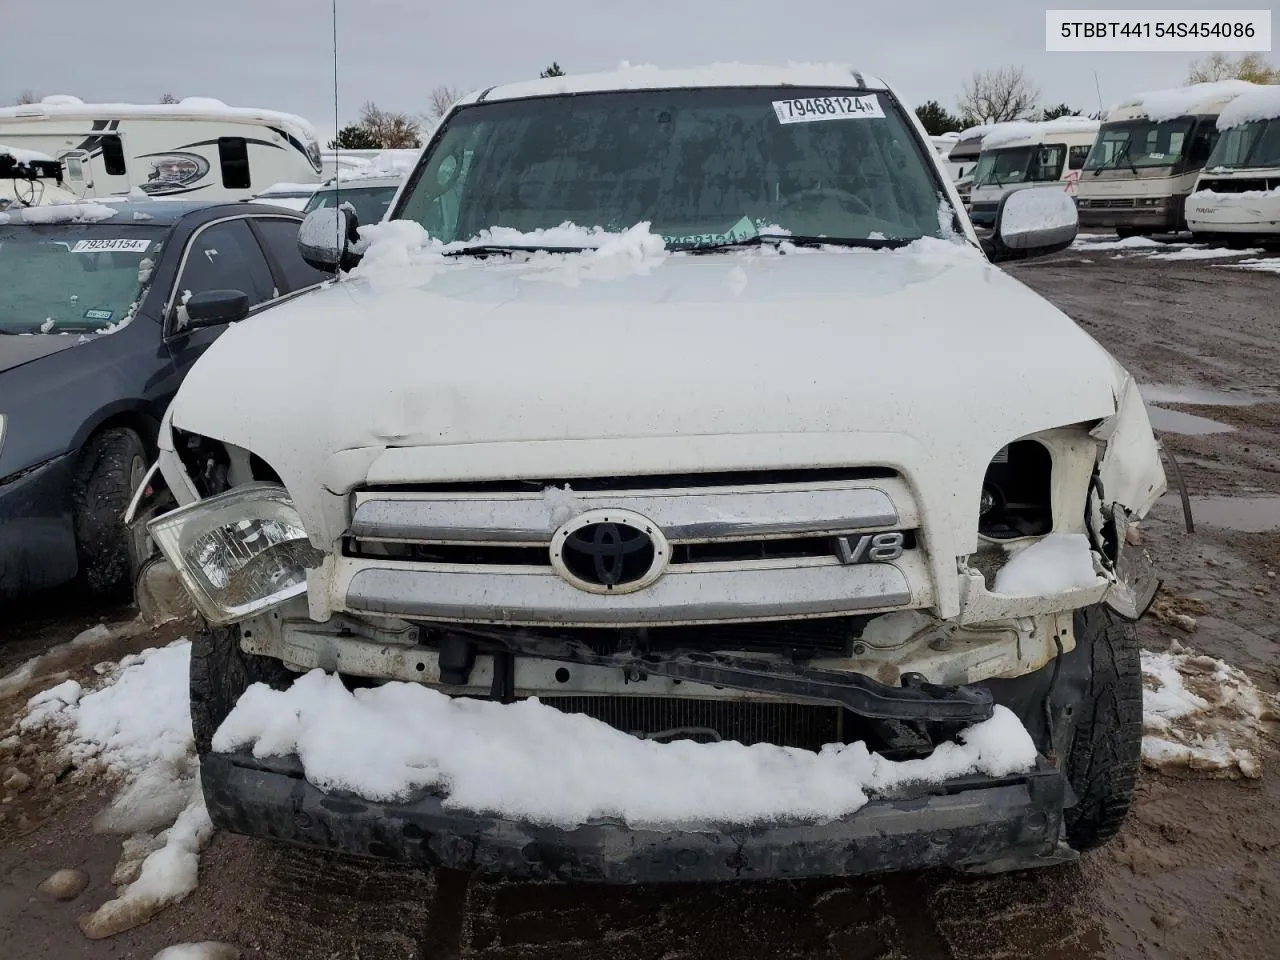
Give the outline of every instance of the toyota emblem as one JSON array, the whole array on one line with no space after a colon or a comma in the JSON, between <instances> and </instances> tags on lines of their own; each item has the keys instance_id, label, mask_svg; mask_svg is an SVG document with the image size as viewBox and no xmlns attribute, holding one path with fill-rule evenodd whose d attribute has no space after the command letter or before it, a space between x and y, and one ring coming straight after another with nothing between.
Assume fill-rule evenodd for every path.
<instances>
[{"instance_id":1,"label":"toyota emblem","mask_svg":"<svg viewBox=\"0 0 1280 960\"><path fill-rule=\"evenodd\" d=\"M649 586L662 575L670 559L670 546L662 532L652 520L631 511L602 508L586 512L559 527L553 534L550 549L551 564L559 576L578 589L599 594L629 593Z\"/></svg>"}]
</instances>

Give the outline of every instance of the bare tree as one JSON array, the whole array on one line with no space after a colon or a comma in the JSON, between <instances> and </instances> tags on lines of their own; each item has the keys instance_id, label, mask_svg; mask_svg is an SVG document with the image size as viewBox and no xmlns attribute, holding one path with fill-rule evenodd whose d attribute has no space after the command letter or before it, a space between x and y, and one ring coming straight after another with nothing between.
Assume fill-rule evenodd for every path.
<instances>
[{"instance_id":1,"label":"bare tree","mask_svg":"<svg viewBox=\"0 0 1280 960\"><path fill-rule=\"evenodd\" d=\"M428 108L422 115L425 122L430 125L436 124L463 95L463 90L447 85L440 85L433 89L428 96Z\"/></svg>"},{"instance_id":2,"label":"bare tree","mask_svg":"<svg viewBox=\"0 0 1280 960\"><path fill-rule=\"evenodd\" d=\"M362 105L360 123L380 145L382 149L392 149L415 148L421 146L421 124L406 113L382 110L371 100Z\"/></svg>"},{"instance_id":3,"label":"bare tree","mask_svg":"<svg viewBox=\"0 0 1280 960\"><path fill-rule=\"evenodd\" d=\"M178 98L171 93L163 93L159 102L166 105L176 104L180 102Z\"/></svg>"},{"instance_id":4,"label":"bare tree","mask_svg":"<svg viewBox=\"0 0 1280 960\"><path fill-rule=\"evenodd\" d=\"M16 101L16 105L27 105L36 103L38 98L34 92L30 90L24 90L19 95Z\"/></svg>"},{"instance_id":5,"label":"bare tree","mask_svg":"<svg viewBox=\"0 0 1280 960\"><path fill-rule=\"evenodd\" d=\"M1187 83L1210 82L1234 78L1260 84L1280 84L1280 69L1269 65L1257 52L1245 53L1236 59L1222 53L1214 53L1203 60L1192 62Z\"/></svg>"},{"instance_id":6,"label":"bare tree","mask_svg":"<svg viewBox=\"0 0 1280 960\"><path fill-rule=\"evenodd\" d=\"M1037 87L1029 81L1021 67L1004 67L994 70L977 72L964 84L958 104L965 121L970 124L994 123L1020 119L1029 119L1035 116L1040 93Z\"/></svg>"}]
</instances>

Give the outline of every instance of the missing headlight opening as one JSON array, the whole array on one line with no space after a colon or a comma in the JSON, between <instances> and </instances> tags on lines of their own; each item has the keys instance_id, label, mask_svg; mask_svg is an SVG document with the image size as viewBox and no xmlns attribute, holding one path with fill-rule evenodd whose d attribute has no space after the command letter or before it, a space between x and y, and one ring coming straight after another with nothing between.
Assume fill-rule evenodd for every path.
<instances>
[{"instance_id":1,"label":"missing headlight opening","mask_svg":"<svg viewBox=\"0 0 1280 960\"><path fill-rule=\"evenodd\" d=\"M1052 458L1047 448L1036 440L1022 440L1007 445L989 464L983 483L978 533L989 538L1003 540L1047 534L1052 530L1052 503L1051 492Z\"/></svg>"}]
</instances>

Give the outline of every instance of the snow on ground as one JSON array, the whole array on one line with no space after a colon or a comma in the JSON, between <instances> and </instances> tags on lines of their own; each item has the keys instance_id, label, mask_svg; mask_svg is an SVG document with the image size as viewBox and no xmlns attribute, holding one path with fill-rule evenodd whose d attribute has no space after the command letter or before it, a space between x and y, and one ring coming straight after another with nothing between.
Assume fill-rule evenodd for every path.
<instances>
[{"instance_id":1,"label":"snow on ground","mask_svg":"<svg viewBox=\"0 0 1280 960\"><path fill-rule=\"evenodd\" d=\"M1088 538L1083 534L1052 533L1015 553L997 573L993 592L1000 595L1029 597L1046 596L1096 585L1099 579L1094 569Z\"/></svg>"},{"instance_id":2,"label":"snow on ground","mask_svg":"<svg viewBox=\"0 0 1280 960\"><path fill-rule=\"evenodd\" d=\"M1027 769L1036 761L1035 745L1014 714L1000 706L991 720L975 725L925 759L893 762L869 752L863 743L827 745L820 753L768 744L660 742L639 739L586 716L566 713L533 699L508 704L450 697L421 685L397 682L351 692L337 677L315 669L281 692L257 683L246 692L214 737L213 749L226 752L250 747L256 757L298 754L309 781L326 791L351 791L374 801L404 800L427 786L447 789L446 806L571 828L598 818L621 818L633 826L749 822L781 818L836 818L856 811L875 793L917 781L936 782L976 772L999 776Z\"/></svg>"},{"instance_id":3,"label":"snow on ground","mask_svg":"<svg viewBox=\"0 0 1280 960\"><path fill-rule=\"evenodd\" d=\"M155 955L151 960L239 960L241 955L239 950L232 945L210 941L197 943L179 944L166 948Z\"/></svg>"},{"instance_id":4,"label":"snow on ground","mask_svg":"<svg viewBox=\"0 0 1280 960\"><path fill-rule=\"evenodd\" d=\"M1077 240L1072 246L1077 249L1086 249L1090 251L1119 250L1150 248L1162 248L1170 245L1145 237L1136 236L1110 241L1090 241L1082 244L1080 235L1077 235Z\"/></svg>"},{"instance_id":5,"label":"snow on ground","mask_svg":"<svg viewBox=\"0 0 1280 960\"><path fill-rule=\"evenodd\" d=\"M1236 264L1229 265L1229 267L1280 273L1280 258L1271 258L1267 259L1259 258L1255 258L1242 261Z\"/></svg>"},{"instance_id":6,"label":"snow on ground","mask_svg":"<svg viewBox=\"0 0 1280 960\"><path fill-rule=\"evenodd\" d=\"M1144 689L1144 733L1142 749L1144 764L1159 770L1191 770L1223 777L1260 778L1261 738L1269 726L1280 720L1280 698L1259 691L1243 672L1217 659L1196 654L1175 643L1170 652L1141 652Z\"/></svg>"},{"instance_id":7,"label":"snow on ground","mask_svg":"<svg viewBox=\"0 0 1280 960\"><path fill-rule=\"evenodd\" d=\"M1261 249L1235 250L1222 248L1200 247L1188 247L1171 252L1150 254L1145 259L1171 261L1227 258L1261 253Z\"/></svg>"},{"instance_id":8,"label":"snow on ground","mask_svg":"<svg viewBox=\"0 0 1280 960\"><path fill-rule=\"evenodd\" d=\"M22 665L0 678L0 701L18 695L37 683L62 680L68 675L64 672L69 656L103 644L139 628L141 622L135 621L115 630L104 624L99 624L85 630L66 643L50 648L43 653L26 661Z\"/></svg>"},{"instance_id":9,"label":"snow on ground","mask_svg":"<svg viewBox=\"0 0 1280 960\"><path fill-rule=\"evenodd\" d=\"M118 896L81 920L82 930L91 937L109 936L144 922L167 904L180 900L196 888L199 851L213 831L199 789L187 694L189 644L186 640L126 657L117 664L100 664L103 684L87 693L76 680L67 680L30 698L25 715L17 725L20 736L46 731L54 733L58 750L81 771L109 770L123 781L120 791L95 824L96 829L128 835L114 879Z\"/></svg>"}]
</instances>

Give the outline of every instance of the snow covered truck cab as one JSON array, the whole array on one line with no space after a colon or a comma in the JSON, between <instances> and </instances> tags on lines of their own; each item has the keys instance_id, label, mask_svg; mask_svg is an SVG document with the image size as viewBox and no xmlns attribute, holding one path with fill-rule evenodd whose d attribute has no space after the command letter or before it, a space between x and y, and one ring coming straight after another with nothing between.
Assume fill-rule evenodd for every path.
<instances>
[{"instance_id":1,"label":"snow covered truck cab","mask_svg":"<svg viewBox=\"0 0 1280 960\"><path fill-rule=\"evenodd\" d=\"M179 582L208 622L192 653L192 719L213 821L241 833L504 875L618 882L841 875L935 865L989 871L1062 861L1113 836L1129 804L1139 760L1141 688L1133 626L1156 587L1133 527L1165 488L1156 443L1134 381L1087 333L992 262L1062 250L1076 236L1076 208L1063 190L1019 191L1002 198L991 237L979 242L922 127L886 84L843 66L720 67L543 79L471 94L446 115L381 223L360 227L347 207L314 210L298 234L303 255L338 281L224 334L189 374L162 424L160 470L180 505L147 525L162 554L145 566L141 595Z\"/></svg>"}]
</instances>

